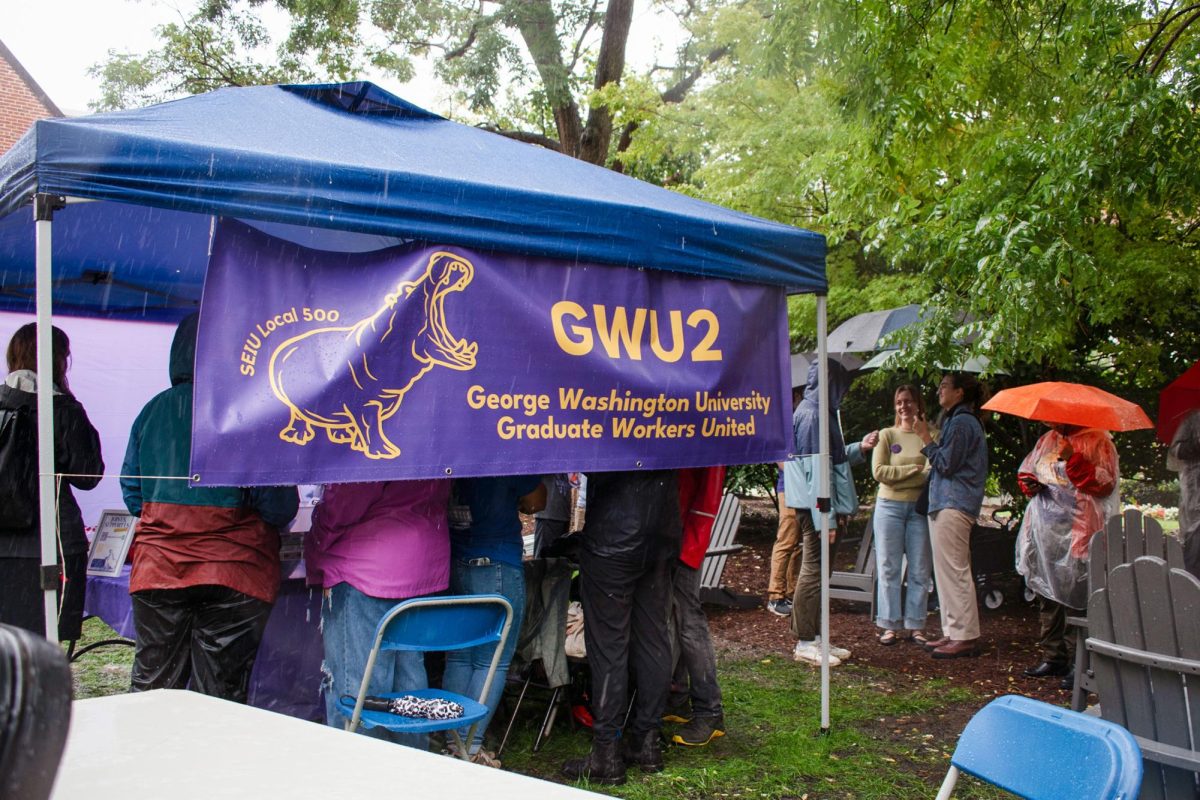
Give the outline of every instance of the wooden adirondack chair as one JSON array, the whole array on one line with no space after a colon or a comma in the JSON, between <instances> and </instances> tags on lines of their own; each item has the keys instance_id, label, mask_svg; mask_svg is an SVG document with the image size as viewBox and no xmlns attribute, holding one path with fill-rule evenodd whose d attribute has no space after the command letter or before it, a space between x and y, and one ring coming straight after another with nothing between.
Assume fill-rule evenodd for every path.
<instances>
[{"instance_id":1,"label":"wooden adirondack chair","mask_svg":"<svg viewBox=\"0 0 1200 800\"><path fill-rule=\"evenodd\" d=\"M873 515L868 518L859 546L853 571L833 570L830 575L830 598L855 602L869 603L871 620L874 618L876 595L876 580L877 574L874 544Z\"/></svg>"},{"instance_id":2,"label":"wooden adirondack chair","mask_svg":"<svg viewBox=\"0 0 1200 800\"><path fill-rule=\"evenodd\" d=\"M1089 634L1085 647L1090 651L1102 718L1126 727L1136 737L1145 761L1141 798L1197 798L1197 773L1200 763L1197 741L1200 736L1200 582L1183 569L1171 567L1164 559L1154 556L1142 556L1104 572L1106 583L1091 593L1088 611Z\"/></svg>"},{"instance_id":3,"label":"wooden adirondack chair","mask_svg":"<svg viewBox=\"0 0 1200 800\"><path fill-rule=\"evenodd\" d=\"M741 550L743 546L734 543L742 512L739 497L730 493L724 493L718 510L708 548L701 566L700 595L702 602L728 606L751 607L758 604L758 599L741 595L725 587L721 582L728 556Z\"/></svg>"},{"instance_id":4,"label":"wooden adirondack chair","mask_svg":"<svg viewBox=\"0 0 1200 800\"><path fill-rule=\"evenodd\" d=\"M1106 587L1109 573L1119 565L1131 562L1144 555L1156 556L1163 559L1173 568L1183 568L1182 545L1176 537L1165 535L1157 521L1149 517L1145 517L1137 510L1130 509L1109 519L1105 528L1093 537L1089 551L1089 598L1095 591ZM1073 615L1067 617L1067 624L1075 628L1076 643L1072 710L1081 711L1086 707L1088 693L1097 691L1088 651L1084 644L1088 634L1088 617Z\"/></svg>"}]
</instances>

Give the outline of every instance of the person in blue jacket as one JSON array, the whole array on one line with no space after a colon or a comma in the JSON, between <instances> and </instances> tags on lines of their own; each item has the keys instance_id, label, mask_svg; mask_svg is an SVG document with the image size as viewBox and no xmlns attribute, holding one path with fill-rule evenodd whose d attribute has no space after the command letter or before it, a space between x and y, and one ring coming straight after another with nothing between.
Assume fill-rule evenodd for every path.
<instances>
[{"instance_id":1,"label":"person in blue jacket","mask_svg":"<svg viewBox=\"0 0 1200 800\"><path fill-rule=\"evenodd\" d=\"M947 373L940 381L937 400L943 411L939 439L935 442L928 421L918 419L913 429L925 444L922 451L931 465L928 500L928 511L935 576L942 624L942 636L927 643L926 648L936 658L943 659L975 656L979 651L980 624L970 556L970 535L981 508L988 468L987 442L978 414L983 391L975 376L965 373Z\"/></svg>"},{"instance_id":2,"label":"person in blue jacket","mask_svg":"<svg viewBox=\"0 0 1200 800\"><path fill-rule=\"evenodd\" d=\"M802 550L801 565L792 601L791 630L797 641L793 655L795 660L817 665L821 663L819 616L820 608L821 556L818 529L821 517L817 504L819 489L819 381L818 364L815 360L809 368L807 389L793 416L794 458L785 464L784 475L786 504L797 511ZM831 470L831 512L828 516L829 528L825 532L831 542L836 534L836 519L858 512L858 500L851 471L851 465L864 463L865 455L878 443L878 431L869 432L860 442L845 445L836 410L849 389L853 376L842 364L830 359L828 363L829 387L828 391ZM849 651L831 644L829 648L829 664L835 667L851 655Z\"/></svg>"},{"instance_id":3,"label":"person in blue jacket","mask_svg":"<svg viewBox=\"0 0 1200 800\"><path fill-rule=\"evenodd\" d=\"M494 754L483 748L484 735L504 689L506 676L517 645L525 608L522 525L518 512L530 514L540 510L546 503L546 488L539 476L500 476L457 480L453 483L449 515L451 551L450 592L455 595L498 594L510 601L513 612L510 630L485 701L489 713L477 726L472 740L465 743L472 761L489 766L501 766ZM468 650L450 651L447 655L443 684L446 689L478 700L494 655L494 645L480 645ZM468 728L459 730L460 737L466 737Z\"/></svg>"}]
</instances>

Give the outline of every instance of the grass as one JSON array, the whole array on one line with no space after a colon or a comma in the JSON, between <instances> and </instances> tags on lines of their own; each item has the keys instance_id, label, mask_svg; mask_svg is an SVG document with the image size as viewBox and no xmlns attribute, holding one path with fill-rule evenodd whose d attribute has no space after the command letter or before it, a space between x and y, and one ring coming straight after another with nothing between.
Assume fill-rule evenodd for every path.
<instances>
[{"instance_id":1,"label":"grass","mask_svg":"<svg viewBox=\"0 0 1200 800\"><path fill-rule=\"evenodd\" d=\"M833 671L830 733L819 736L819 672L784 658L751 659L723 654L719 664L728 735L703 748L672 747L667 751L665 772L651 776L631 769L628 783L620 787L581 786L628 800L816 800L820 798L913 798L933 796L944 774L959 731L967 718L987 700L971 691L937 680L897 689L888 672L848 665ZM572 729L562 714L541 753L530 752L541 712L531 694L503 755L505 769L559 781L558 769L564 760L586 754L591 742L586 733ZM128 692L133 648L108 645L92 651L73 663L77 700ZM997 798L1010 796L964 776L955 795L960 798ZM98 619L86 620L80 646L118 636ZM507 711L502 709L493 728L497 734Z\"/></svg>"},{"instance_id":2,"label":"grass","mask_svg":"<svg viewBox=\"0 0 1200 800\"><path fill-rule=\"evenodd\" d=\"M86 653L71 665L73 675L76 700L123 693L129 691L131 666L133 661L133 648L128 646L107 645ZM77 651L89 644L105 640L120 638L118 634L96 617L84 621L82 636L76 647Z\"/></svg>"},{"instance_id":3,"label":"grass","mask_svg":"<svg viewBox=\"0 0 1200 800\"><path fill-rule=\"evenodd\" d=\"M789 800L800 798L899 798L932 796L944 775L961 723L957 714L948 727L943 715L948 707L961 707L963 720L985 702L968 691L935 680L908 691L892 690L886 673L847 666L834 672L830 732L819 736L819 677L817 671L780 659L748 660L728 657L721 660L720 672L728 734L705 748L672 747L667 753L665 772L653 776L630 770L628 784L618 787L582 786L629 800L736 798L743 800ZM505 768L554 780L562 761L587 752L588 737L560 722L540 753L530 753L539 713L524 714L503 756ZM967 778L962 780L955 797L989 798L1009 796Z\"/></svg>"}]
</instances>

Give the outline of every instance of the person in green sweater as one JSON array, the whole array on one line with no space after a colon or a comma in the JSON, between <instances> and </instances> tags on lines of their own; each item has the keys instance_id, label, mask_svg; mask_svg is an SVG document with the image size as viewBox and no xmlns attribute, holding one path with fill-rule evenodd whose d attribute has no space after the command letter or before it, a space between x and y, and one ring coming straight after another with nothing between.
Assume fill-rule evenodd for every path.
<instances>
[{"instance_id":1,"label":"person in green sweater","mask_svg":"<svg viewBox=\"0 0 1200 800\"><path fill-rule=\"evenodd\" d=\"M880 483L873 520L875 535L874 543L878 568L876 625L882 630L878 642L890 646L903 639L912 639L923 645L926 640L923 631L927 613L932 557L927 517L917 511L917 502L928 480L930 465L921 450L925 443L914 431L914 423L925 418L924 400L912 385L901 385L894 393L895 426L881 430L872 458L873 476ZM902 602L903 565L907 558L907 591Z\"/></svg>"}]
</instances>

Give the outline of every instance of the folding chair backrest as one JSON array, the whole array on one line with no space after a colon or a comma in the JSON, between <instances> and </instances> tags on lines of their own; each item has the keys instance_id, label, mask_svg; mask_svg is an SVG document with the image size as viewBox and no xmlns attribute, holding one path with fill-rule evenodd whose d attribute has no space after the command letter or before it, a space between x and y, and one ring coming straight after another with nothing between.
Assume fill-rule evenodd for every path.
<instances>
[{"instance_id":1,"label":"folding chair backrest","mask_svg":"<svg viewBox=\"0 0 1200 800\"><path fill-rule=\"evenodd\" d=\"M392 608L379 623L376 634L381 650L431 651L458 650L498 641L510 614L507 601L499 595L471 595L467 596L440 596L407 600Z\"/></svg>"},{"instance_id":2,"label":"folding chair backrest","mask_svg":"<svg viewBox=\"0 0 1200 800\"><path fill-rule=\"evenodd\" d=\"M1060 798L1086 798L1098 800L1127 800L1137 797L1142 777L1142 759L1137 743L1128 731L1110 722L1022 696L1010 695L995 699L973 716L961 736L952 759L952 766L1029 800Z\"/></svg>"},{"instance_id":3,"label":"folding chair backrest","mask_svg":"<svg viewBox=\"0 0 1200 800\"><path fill-rule=\"evenodd\" d=\"M1177 537L1166 535L1157 521L1135 509L1127 509L1123 514L1110 517L1104 529L1092 538L1089 554L1089 594L1106 586L1109 573L1120 564L1132 562L1139 557L1148 555L1162 558L1173 568L1183 568L1183 558L1182 545Z\"/></svg>"},{"instance_id":4,"label":"folding chair backrest","mask_svg":"<svg viewBox=\"0 0 1200 800\"><path fill-rule=\"evenodd\" d=\"M740 522L742 511L739 498L731 493L724 493L715 520L708 548L711 555L706 556L701 566L700 587L705 588L719 589L722 574L729 554L732 550L733 545Z\"/></svg>"},{"instance_id":5,"label":"folding chair backrest","mask_svg":"<svg viewBox=\"0 0 1200 800\"><path fill-rule=\"evenodd\" d=\"M1139 739L1146 762L1142 798L1195 797L1196 772L1200 770L1200 581L1182 569L1173 568L1160 557L1144 556L1110 570L1106 587L1093 592L1089 600L1089 636L1085 645L1091 653L1102 717L1125 727Z\"/></svg>"}]
</instances>

